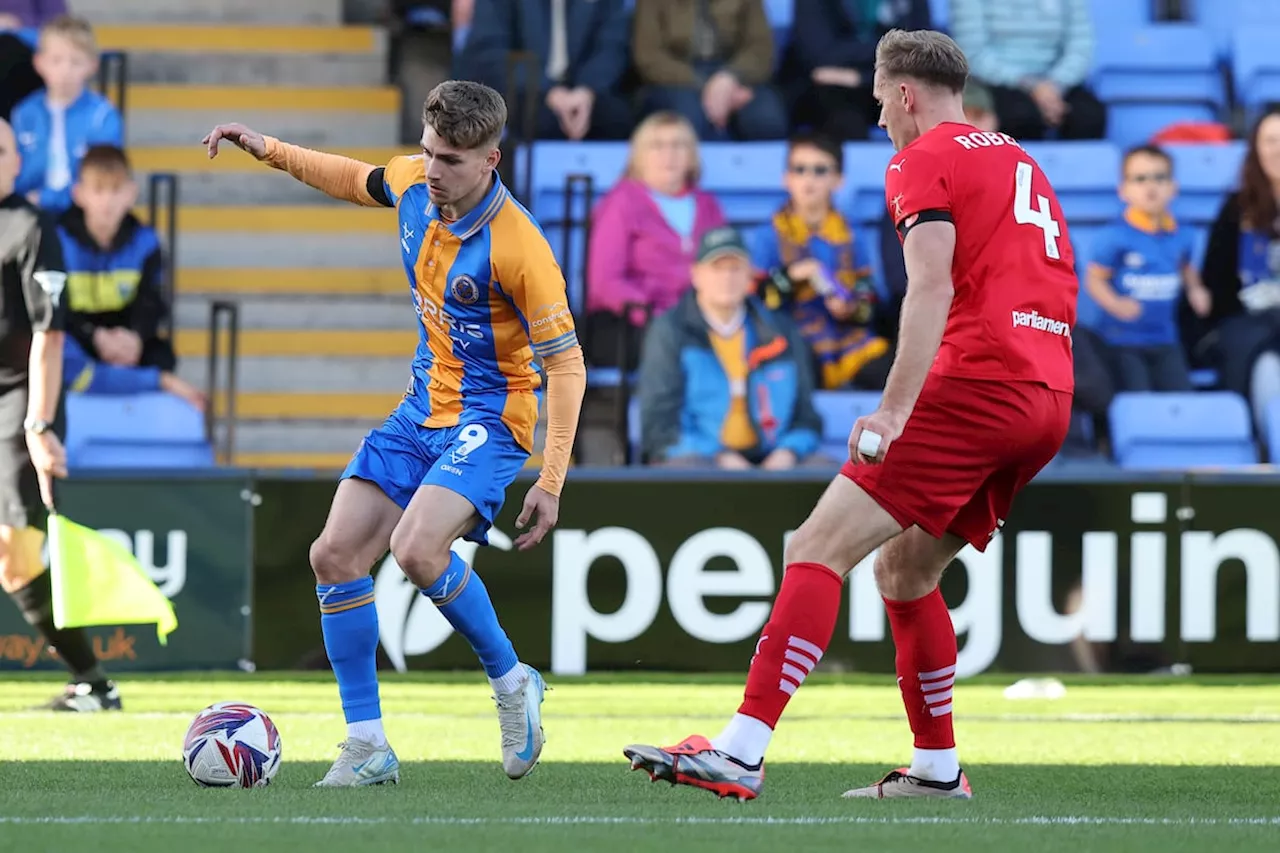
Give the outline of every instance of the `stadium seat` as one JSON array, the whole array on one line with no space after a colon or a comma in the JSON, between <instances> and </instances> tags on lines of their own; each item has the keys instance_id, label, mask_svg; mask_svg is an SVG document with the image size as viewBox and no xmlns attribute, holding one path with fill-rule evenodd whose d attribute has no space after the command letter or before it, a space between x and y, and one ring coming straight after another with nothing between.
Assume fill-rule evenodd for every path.
<instances>
[{"instance_id":1,"label":"stadium seat","mask_svg":"<svg viewBox=\"0 0 1280 853\"><path fill-rule=\"evenodd\" d=\"M783 178L786 165L786 142L723 142L700 144L700 155L702 166L701 188L716 195L730 222L738 227L750 227L769 220L786 199Z\"/></svg>"},{"instance_id":2,"label":"stadium seat","mask_svg":"<svg viewBox=\"0 0 1280 853\"><path fill-rule=\"evenodd\" d=\"M212 467L215 463L213 450L206 438L203 416L183 400L168 394L156 393L127 396L97 396L71 393L66 399L68 465L74 468L191 468Z\"/></svg>"},{"instance_id":3,"label":"stadium seat","mask_svg":"<svg viewBox=\"0 0 1280 853\"><path fill-rule=\"evenodd\" d=\"M1275 48L1280 41L1280 26L1243 26L1235 31L1232 42L1232 61L1237 97L1243 106L1250 121L1270 102L1280 101L1280 56Z\"/></svg>"},{"instance_id":4,"label":"stadium seat","mask_svg":"<svg viewBox=\"0 0 1280 853\"><path fill-rule=\"evenodd\" d=\"M1116 192L1120 174L1120 153L1116 146L1106 141L1076 141L1027 143L1025 147L1040 166L1053 185L1071 226L1081 223L1103 224L1114 219L1122 213L1122 204Z\"/></svg>"},{"instance_id":5,"label":"stadium seat","mask_svg":"<svg viewBox=\"0 0 1280 853\"><path fill-rule=\"evenodd\" d=\"M525 201L543 229L557 259L565 271L571 307L577 312L584 308L586 251L585 228L589 210L623 175L628 157L627 143L538 142L530 146L527 159L529 198ZM575 186L571 205L567 208L566 180L573 175L590 177L592 198L589 206L584 186ZM566 212L574 224L566 223Z\"/></svg>"},{"instance_id":6,"label":"stadium seat","mask_svg":"<svg viewBox=\"0 0 1280 853\"><path fill-rule=\"evenodd\" d=\"M1264 418L1266 434L1265 441L1269 462L1274 465L1280 464L1280 399L1273 399L1266 408Z\"/></svg>"},{"instance_id":7,"label":"stadium seat","mask_svg":"<svg viewBox=\"0 0 1280 853\"><path fill-rule=\"evenodd\" d=\"M849 434L855 421L860 417L874 412L878 406L882 395L878 392L854 391L815 391L813 397L814 405L823 422L823 429L819 452L839 460L847 456Z\"/></svg>"},{"instance_id":8,"label":"stadium seat","mask_svg":"<svg viewBox=\"0 0 1280 853\"><path fill-rule=\"evenodd\" d=\"M789 29L793 22L795 0L764 0L764 8L771 27L775 29Z\"/></svg>"},{"instance_id":9,"label":"stadium seat","mask_svg":"<svg viewBox=\"0 0 1280 853\"><path fill-rule=\"evenodd\" d=\"M933 28L940 31L949 32L950 20L950 0L929 0L931 23Z\"/></svg>"},{"instance_id":10,"label":"stadium seat","mask_svg":"<svg viewBox=\"0 0 1280 853\"><path fill-rule=\"evenodd\" d=\"M1173 204L1173 213L1183 222L1201 226L1210 225L1217 215L1225 194L1235 188L1247 145L1240 140L1223 144L1186 144L1164 146L1174 161L1174 174L1180 190Z\"/></svg>"},{"instance_id":11,"label":"stadium seat","mask_svg":"<svg viewBox=\"0 0 1280 853\"><path fill-rule=\"evenodd\" d=\"M1095 93L1108 107L1108 137L1123 148L1144 142L1161 129L1179 121L1211 121L1217 119L1226 102L1225 86L1208 29L1188 24L1161 24L1144 27L1099 27L1093 76Z\"/></svg>"},{"instance_id":12,"label":"stadium seat","mask_svg":"<svg viewBox=\"0 0 1280 853\"><path fill-rule=\"evenodd\" d=\"M1203 391L1188 393L1124 393L1116 395L1109 410L1110 431L1114 456L1121 467L1129 469L1182 469L1200 467L1231 467L1252 465L1258 463L1258 451L1253 439L1249 407L1241 396L1228 391Z\"/></svg>"},{"instance_id":13,"label":"stadium seat","mask_svg":"<svg viewBox=\"0 0 1280 853\"><path fill-rule=\"evenodd\" d=\"M1220 55L1226 56L1230 53L1233 34L1237 28L1280 26L1280 5L1273 0L1192 0L1192 16L1195 22L1209 31ZM1109 0L1095 0L1095 2L1122 5Z\"/></svg>"},{"instance_id":14,"label":"stadium seat","mask_svg":"<svg viewBox=\"0 0 1280 853\"><path fill-rule=\"evenodd\" d=\"M843 145L844 167L844 184L837 194L836 205L848 217L855 227L869 223L878 223L885 218L886 210L884 187L885 170L894 153L892 145L884 142L850 142Z\"/></svg>"},{"instance_id":15,"label":"stadium seat","mask_svg":"<svg viewBox=\"0 0 1280 853\"><path fill-rule=\"evenodd\" d=\"M641 449L642 433L641 429L640 404L638 397L633 397L630 401L628 408L627 425L628 442L630 446L630 454L631 464L636 465L641 464Z\"/></svg>"}]
</instances>

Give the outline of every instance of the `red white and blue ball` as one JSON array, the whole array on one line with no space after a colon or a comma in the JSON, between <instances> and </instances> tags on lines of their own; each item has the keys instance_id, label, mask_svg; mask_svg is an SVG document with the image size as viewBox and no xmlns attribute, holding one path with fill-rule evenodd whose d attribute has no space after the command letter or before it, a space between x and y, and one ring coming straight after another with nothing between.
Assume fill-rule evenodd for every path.
<instances>
[{"instance_id":1,"label":"red white and blue ball","mask_svg":"<svg viewBox=\"0 0 1280 853\"><path fill-rule=\"evenodd\" d=\"M263 711L249 704L233 702L224 702L209 706L197 714L187 732L183 747L184 766L193 780L202 787L230 787L251 788L266 786L278 771L281 760L281 740L275 725Z\"/></svg>"}]
</instances>

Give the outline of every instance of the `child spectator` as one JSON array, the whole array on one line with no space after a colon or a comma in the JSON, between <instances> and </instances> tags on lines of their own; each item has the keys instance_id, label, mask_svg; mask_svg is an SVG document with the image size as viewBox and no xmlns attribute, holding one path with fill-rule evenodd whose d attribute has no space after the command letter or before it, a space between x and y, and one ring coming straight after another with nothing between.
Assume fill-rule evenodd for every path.
<instances>
[{"instance_id":1,"label":"child spectator","mask_svg":"<svg viewBox=\"0 0 1280 853\"><path fill-rule=\"evenodd\" d=\"M98 52L92 28L82 19L63 15L42 28L34 61L36 70L45 83L45 88L27 97L14 108L12 117L22 159L22 168L15 190L50 213L60 213L72 205L71 188L86 150L96 144L123 146L123 129L120 114L107 99L86 87L98 69Z\"/></svg>"},{"instance_id":2,"label":"child spectator","mask_svg":"<svg viewBox=\"0 0 1280 853\"><path fill-rule=\"evenodd\" d=\"M1130 149L1123 161L1123 179L1118 193L1128 206L1122 218L1099 235L1087 276L1087 290L1104 312L1096 330L1111 352L1119 391L1183 391L1192 389L1186 359L1179 338L1177 311L1182 289L1194 311L1202 318L1210 312L1211 297L1191 263L1192 239L1189 233L1179 229L1168 211L1176 191L1170 156L1158 147L1146 145Z\"/></svg>"},{"instance_id":3,"label":"child spectator","mask_svg":"<svg viewBox=\"0 0 1280 853\"><path fill-rule=\"evenodd\" d=\"M645 336L639 383L643 451L648 462L671 465L713 465L723 469L744 470L757 466L766 470L785 470L806 462L822 464L812 457L818 447L822 423L812 403L813 379L803 340L785 317L769 311L751 293L750 257L738 232L727 225L708 231L701 240L692 272L693 287L671 311L655 319Z\"/></svg>"},{"instance_id":4,"label":"child spectator","mask_svg":"<svg viewBox=\"0 0 1280 853\"><path fill-rule=\"evenodd\" d=\"M159 336L160 323L170 312L162 291L162 250L154 230L140 223L130 212L138 196L125 153L113 146L94 146L84 156L79 179L72 190L76 204L58 220L67 272L68 332L95 360L120 367L146 366L172 372L176 361L170 342Z\"/></svg>"},{"instance_id":5,"label":"child spectator","mask_svg":"<svg viewBox=\"0 0 1280 853\"><path fill-rule=\"evenodd\" d=\"M790 140L784 184L790 199L774 216L772 222L759 227L752 236L752 261L765 276L766 305L784 309L791 315L818 364L820 386L829 389L852 386L882 391L892 359L891 346L872 328L878 297L850 224L833 206L833 195L843 179L843 148L826 137L803 133Z\"/></svg>"}]
</instances>

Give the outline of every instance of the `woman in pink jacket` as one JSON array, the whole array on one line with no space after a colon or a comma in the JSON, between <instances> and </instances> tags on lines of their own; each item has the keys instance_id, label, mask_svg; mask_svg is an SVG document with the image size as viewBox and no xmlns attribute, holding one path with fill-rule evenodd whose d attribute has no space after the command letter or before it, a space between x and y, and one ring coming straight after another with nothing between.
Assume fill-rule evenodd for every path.
<instances>
[{"instance_id":1,"label":"woman in pink jacket","mask_svg":"<svg viewBox=\"0 0 1280 853\"><path fill-rule=\"evenodd\" d=\"M696 246L703 233L727 221L715 197L696 188L700 172L696 135L687 120L675 113L658 112L640 122L631 137L629 163L624 177L604 196L595 211L589 245L586 286L588 354L594 364L632 369L637 364L645 312L626 308L633 304L644 306L655 315L671 308L687 288ZM626 327L630 332L624 364L619 364L618 338Z\"/></svg>"}]
</instances>

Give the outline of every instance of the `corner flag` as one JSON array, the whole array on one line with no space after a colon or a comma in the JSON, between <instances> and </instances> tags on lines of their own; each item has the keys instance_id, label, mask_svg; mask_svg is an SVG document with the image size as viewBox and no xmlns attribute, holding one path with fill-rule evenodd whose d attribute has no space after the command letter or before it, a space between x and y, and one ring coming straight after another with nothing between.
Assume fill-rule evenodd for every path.
<instances>
[{"instance_id":1,"label":"corner flag","mask_svg":"<svg viewBox=\"0 0 1280 853\"><path fill-rule=\"evenodd\" d=\"M131 624L157 623L158 641L166 646L168 634L177 629L177 620L172 604L150 579L134 556L117 542L92 529L80 525L59 514L50 513L48 532L54 623L57 628Z\"/></svg>"}]
</instances>

